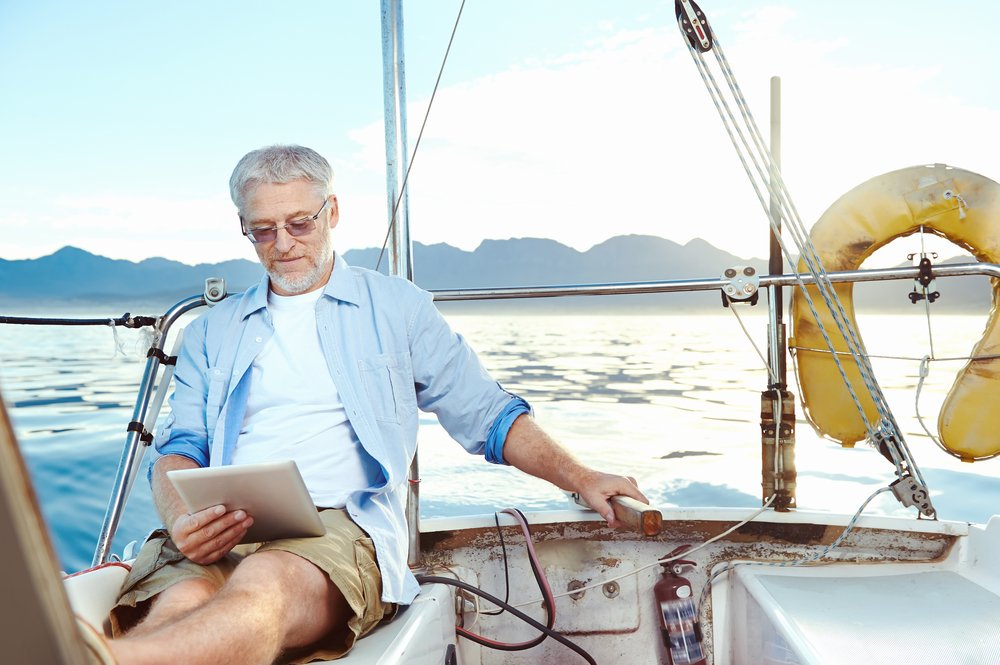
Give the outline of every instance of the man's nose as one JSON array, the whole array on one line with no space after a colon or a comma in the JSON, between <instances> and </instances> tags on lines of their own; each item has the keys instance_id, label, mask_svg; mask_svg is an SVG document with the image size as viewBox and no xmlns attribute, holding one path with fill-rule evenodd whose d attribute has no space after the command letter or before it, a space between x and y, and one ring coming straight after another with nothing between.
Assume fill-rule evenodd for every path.
<instances>
[{"instance_id":1,"label":"man's nose","mask_svg":"<svg viewBox=\"0 0 1000 665\"><path fill-rule=\"evenodd\" d=\"M284 227L279 227L276 232L275 247L276 250L282 253L286 252L292 248L295 242L294 238L292 237Z\"/></svg>"}]
</instances>

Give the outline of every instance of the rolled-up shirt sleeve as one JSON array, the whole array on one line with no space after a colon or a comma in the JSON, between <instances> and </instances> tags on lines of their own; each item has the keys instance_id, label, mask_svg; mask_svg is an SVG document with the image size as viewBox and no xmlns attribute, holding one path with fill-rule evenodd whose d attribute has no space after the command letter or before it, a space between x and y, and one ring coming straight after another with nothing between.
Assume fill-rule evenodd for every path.
<instances>
[{"instance_id":1,"label":"rolled-up shirt sleeve","mask_svg":"<svg viewBox=\"0 0 1000 665\"><path fill-rule=\"evenodd\" d=\"M408 324L408 334L418 406L423 410L434 413L444 429L470 453L484 455L488 462L504 464L503 445L511 424L521 413L530 413L530 407L524 399L506 390L490 376L472 349L460 334L454 332L434 305L431 293L420 292Z\"/></svg>"},{"instance_id":2,"label":"rolled-up shirt sleeve","mask_svg":"<svg viewBox=\"0 0 1000 665\"><path fill-rule=\"evenodd\" d=\"M485 459L489 462L497 464L508 464L503 456L503 451L507 435L514 421L522 414L531 414L531 409L527 402L518 396L514 400L510 400L493 422L487 437L485 448Z\"/></svg>"}]
</instances>

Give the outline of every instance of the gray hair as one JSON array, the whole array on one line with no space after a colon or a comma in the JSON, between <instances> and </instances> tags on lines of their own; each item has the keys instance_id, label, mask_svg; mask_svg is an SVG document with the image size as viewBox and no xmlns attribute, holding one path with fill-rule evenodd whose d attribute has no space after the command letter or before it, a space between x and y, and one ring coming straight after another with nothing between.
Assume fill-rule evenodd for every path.
<instances>
[{"instance_id":1,"label":"gray hair","mask_svg":"<svg viewBox=\"0 0 1000 665\"><path fill-rule=\"evenodd\" d=\"M303 179L314 184L324 199L332 193L332 184L333 172L327 160L312 149L296 145L273 145L248 152L237 164L230 178L230 194L233 201L242 214L247 195L260 184L281 184Z\"/></svg>"}]
</instances>

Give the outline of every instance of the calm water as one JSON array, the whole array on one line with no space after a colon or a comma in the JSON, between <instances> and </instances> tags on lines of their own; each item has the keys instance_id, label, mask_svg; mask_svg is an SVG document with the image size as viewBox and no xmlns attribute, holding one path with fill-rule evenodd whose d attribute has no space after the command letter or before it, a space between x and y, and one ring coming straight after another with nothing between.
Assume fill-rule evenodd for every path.
<instances>
[{"instance_id":1,"label":"calm water","mask_svg":"<svg viewBox=\"0 0 1000 665\"><path fill-rule=\"evenodd\" d=\"M660 505L752 507L759 504L759 393L767 379L760 360L732 316L724 312L716 315L668 316L448 316L453 326L471 341L497 379L532 402L541 423L590 465L636 477L651 501ZM0 326L0 382L64 569L75 570L88 566L106 507L144 361L145 340L140 332L121 331L118 353L109 329ZM545 483L470 456L450 441L431 415L421 418L422 513L426 516L484 513L512 504L529 510L566 507L564 495ZM918 361L882 360L875 363L878 375L932 491L936 507L943 518L983 522L1000 510L1000 461L964 465L939 451L924 435L913 415ZM892 480L892 467L865 445L849 451L819 439L800 415L797 454L799 506L852 513L870 492ZM871 316L862 318L862 331L870 352L917 357L928 352L927 324L918 316ZM945 316L933 320L935 352L940 357L966 354L984 327L981 317ZM158 523L145 481L133 493L113 548L119 552L128 541L141 538ZM931 427L960 362L934 363L919 406ZM764 311L744 314L748 328L763 349ZM884 494L870 507L870 512L910 515Z\"/></svg>"}]
</instances>

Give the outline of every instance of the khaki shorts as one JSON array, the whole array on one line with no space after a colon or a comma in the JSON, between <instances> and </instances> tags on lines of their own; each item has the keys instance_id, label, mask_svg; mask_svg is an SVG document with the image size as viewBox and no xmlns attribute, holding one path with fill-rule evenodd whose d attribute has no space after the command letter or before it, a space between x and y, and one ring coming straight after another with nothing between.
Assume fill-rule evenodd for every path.
<instances>
[{"instance_id":1,"label":"khaki shorts","mask_svg":"<svg viewBox=\"0 0 1000 665\"><path fill-rule=\"evenodd\" d=\"M346 635L340 629L313 645L286 654L279 662L306 663L319 659L327 660L341 657L349 652L358 638L368 633L383 620L391 620L397 610L395 604L381 602L382 584L372 541L362 529L356 525L343 509L325 509L319 514L327 529L325 537L285 539L259 543L238 545L224 558L213 564L203 566L190 561L180 552L164 530L154 532L142 547L122 588L119 600L110 617L114 636L118 637L138 622L148 610L148 600L178 582L188 579L205 579L221 587L240 561L255 552L273 550L291 552L309 561L325 572L341 592L355 614L348 622Z\"/></svg>"}]
</instances>

